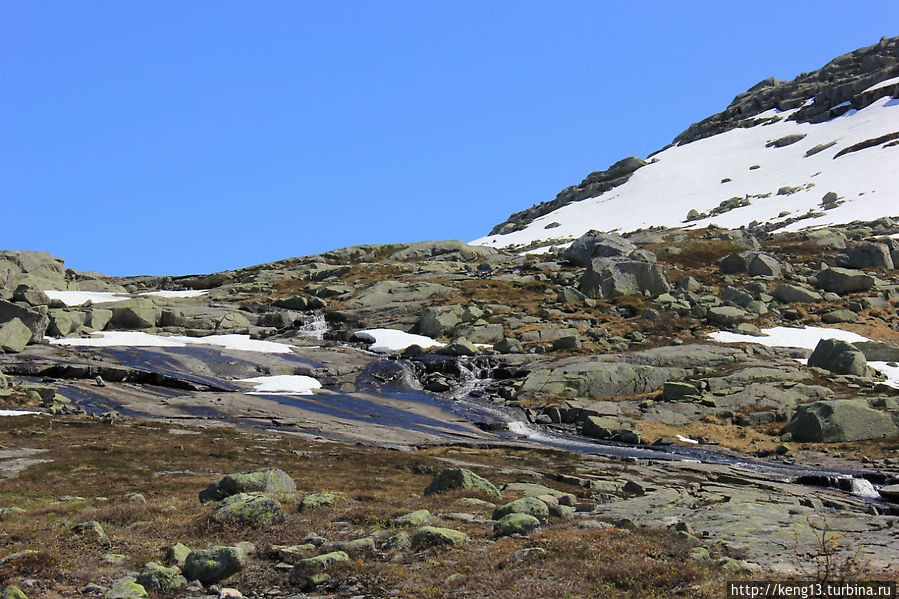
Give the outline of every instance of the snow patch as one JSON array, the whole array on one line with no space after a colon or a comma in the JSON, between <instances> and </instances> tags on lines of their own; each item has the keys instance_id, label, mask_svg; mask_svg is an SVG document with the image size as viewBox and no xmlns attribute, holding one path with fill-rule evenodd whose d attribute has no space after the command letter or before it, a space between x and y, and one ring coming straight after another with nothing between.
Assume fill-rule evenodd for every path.
<instances>
[{"instance_id":1,"label":"snow patch","mask_svg":"<svg viewBox=\"0 0 899 599\"><path fill-rule=\"evenodd\" d=\"M22 410L18 410L0 409L0 416L13 416L30 415L34 415L39 414L39 412Z\"/></svg>"},{"instance_id":2,"label":"snow patch","mask_svg":"<svg viewBox=\"0 0 899 599\"><path fill-rule=\"evenodd\" d=\"M771 347L786 347L814 349L821 339L836 339L851 342L871 341L870 339L852 332L834 328L818 327L795 328L789 327L774 327L760 330L766 335L762 337L740 334L723 331L714 332L709 335L711 339L720 343L754 343Z\"/></svg>"},{"instance_id":3,"label":"snow patch","mask_svg":"<svg viewBox=\"0 0 899 599\"><path fill-rule=\"evenodd\" d=\"M899 83L899 77L894 77L880 82L873 85L865 89L862 93L870 92L890 86Z\"/></svg>"},{"instance_id":4,"label":"snow patch","mask_svg":"<svg viewBox=\"0 0 899 599\"><path fill-rule=\"evenodd\" d=\"M262 353L292 353L291 347L284 344L268 341L250 339L248 335L231 334L225 335L213 335L202 337L170 336L161 336L135 331L105 331L94 333L90 338L63 338L59 339L47 338L50 344L59 345L100 347L121 346L144 347L185 347L189 345L212 345L231 350L250 351Z\"/></svg>"},{"instance_id":5,"label":"snow patch","mask_svg":"<svg viewBox=\"0 0 899 599\"><path fill-rule=\"evenodd\" d=\"M380 328L374 329L363 330L355 332L355 337L372 343L368 350L378 353L387 353L395 351L401 351L413 345L417 345L423 348L428 348L440 345L443 345L429 337L407 333L399 330L391 329Z\"/></svg>"},{"instance_id":6,"label":"snow patch","mask_svg":"<svg viewBox=\"0 0 899 599\"><path fill-rule=\"evenodd\" d=\"M44 293L51 299L61 300L68 307L80 306L89 301L94 304L117 302L129 299L129 296L108 292L75 291L65 290L45 290Z\"/></svg>"},{"instance_id":7,"label":"snow patch","mask_svg":"<svg viewBox=\"0 0 899 599\"><path fill-rule=\"evenodd\" d=\"M699 444L699 441L677 434L676 437L679 441L690 444Z\"/></svg>"},{"instance_id":8,"label":"snow patch","mask_svg":"<svg viewBox=\"0 0 899 599\"><path fill-rule=\"evenodd\" d=\"M722 343L754 343L771 347L788 347L814 349L821 339L838 339L852 343L870 341L871 339L851 332L833 328L817 327L794 328L786 327L775 327L761 330L767 336L761 337L737 334L725 331L712 332L709 336L713 340ZM868 361L868 365L883 374L887 380L883 383L899 389L899 366L890 366L888 362L876 361ZM799 360L806 365L808 360Z\"/></svg>"},{"instance_id":9,"label":"snow patch","mask_svg":"<svg viewBox=\"0 0 899 599\"><path fill-rule=\"evenodd\" d=\"M242 379L238 379L238 382L242 382L255 383L254 391L247 393L251 395L311 395L314 389L320 389L322 386L318 380L312 377L300 375L275 375L273 376L264 376Z\"/></svg>"},{"instance_id":10,"label":"snow patch","mask_svg":"<svg viewBox=\"0 0 899 599\"><path fill-rule=\"evenodd\" d=\"M155 291L142 292L138 295L155 296L166 298L188 298L201 296L207 294L210 290L157 290Z\"/></svg>"}]
</instances>

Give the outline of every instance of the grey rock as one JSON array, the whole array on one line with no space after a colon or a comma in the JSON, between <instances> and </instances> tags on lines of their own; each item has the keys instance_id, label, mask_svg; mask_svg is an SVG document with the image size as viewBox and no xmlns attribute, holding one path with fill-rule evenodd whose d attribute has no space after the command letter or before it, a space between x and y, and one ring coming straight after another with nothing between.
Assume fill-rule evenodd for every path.
<instances>
[{"instance_id":1,"label":"grey rock","mask_svg":"<svg viewBox=\"0 0 899 599\"><path fill-rule=\"evenodd\" d=\"M780 277L783 271L783 267L777 259L767 254L756 254L749 263L747 269L748 274L755 276L767 276Z\"/></svg>"},{"instance_id":2,"label":"grey rock","mask_svg":"<svg viewBox=\"0 0 899 599\"><path fill-rule=\"evenodd\" d=\"M828 267L818 272L815 277L816 285L820 288L826 291L842 294L867 290L874 286L875 281L874 277L860 271L836 267Z\"/></svg>"},{"instance_id":3,"label":"grey rock","mask_svg":"<svg viewBox=\"0 0 899 599\"><path fill-rule=\"evenodd\" d=\"M632 260L615 260L607 258L596 258L591 261L579 283L579 288L588 298L607 299L628 295L641 294L655 296L668 292L671 288L666 269L657 263Z\"/></svg>"},{"instance_id":4,"label":"grey rock","mask_svg":"<svg viewBox=\"0 0 899 599\"><path fill-rule=\"evenodd\" d=\"M866 360L863 353L850 343L835 339L821 339L808 359L808 365L823 368L837 374L849 374L857 376L863 376L867 373Z\"/></svg>"},{"instance_id":5,"label":"grey rock","mask_svg":"<svg viewBox=\"0 0 899 599\"><path fill-rule=\"evenodd\" d=\"M32 331L18 318L14 318L0 325L0 351L10 353L17 353L23 351L32 338Z\"/></svg>"},{"instance_id":6,"label":"grey rock","mask_svg":"<svg viewBox=\"0 0 899 599\"><path fill-rule=\"evenodd\" d=\"M625 258L637 249L635 245L617 234L611 233L603 233L592 229L576 240L563 253L564 258L580 266L587 266L595 258L601 257L610 258Z\"/></svg>"},{"instance_id":7,"label":"grey rock","mask_svg":"<svg viewBox=\"0 0 899 599\"><path fill-rule=\"evenodd\" d=\"M16 318L20 320L31 332L31 343L41 343L49 325L49 318L45 307L41 307L27 308L11 302L0 299L0 323L4 323Z\"/></svg>"},{"instance_id":8,"label":"grey rock","mask_svg":"<svg viewBox=\"0 0 899 599\"><path fill-rule=\"evenodd\" d=\"M852 268L872 268L893 269L894 267L890 249L886 244L869 242L857 245L846 249L842 254L838 255L837 260L841 265Z\"/></svg>"},{"instance_id":9,"label":"grey rock","mask_svg":"<svg viewBox=\"0 0 899 599\"><path fill-rule=\"evenodd\" d=\"M775 290L774 297L784 303L816 303L821 301L821 296L817 293L813 291L796 285L786 284L782 284Z\"/></svg>"},{"instance_id":10,"label":"grey rock","mask_svg":"<svg viewBox=\"0 0 899 599\"><path fill-rule=\"evenodd\" d=\"M710 323L726 326L737 324L748 316L747 312L739 308L728 306L720 306L710 308L707 313L707 318Z\"/></svg>"},{"instance_id":11,"label":"grey rock","mask_svg":"<svg viewBox=\"0 0 899 599\"><path fill-rule=\"evenodd\" d=\"M887 413L871 408L867 401L862 399L845 399L820 401L802 406L798 409L785 431L791 433L793 440L801 442L846 442L889 437L899 433L899 429Z\"/></svg>"}]
</instances>

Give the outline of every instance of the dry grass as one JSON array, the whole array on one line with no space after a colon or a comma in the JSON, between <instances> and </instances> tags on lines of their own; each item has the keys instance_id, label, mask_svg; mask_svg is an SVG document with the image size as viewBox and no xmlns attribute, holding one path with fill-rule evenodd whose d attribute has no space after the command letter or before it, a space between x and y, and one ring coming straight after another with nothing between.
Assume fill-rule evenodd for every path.
<instances>
[{"instance_id":1,"label":"dry grass","mask_svg":"<svg viewBox=\"0 0 899 599\"><path fill-rule=\"evenodd\" d=\"M423 490L437 471L461 460L498 484L518 479L495 469L501 467L571 470L572 455L509 449L485 450L443 447L408 453L336 444L315 444L295 438L223 429L192 430L190 434L173 434L167 424L130 421L113 425L73 418L25 418L0 419L0 433L5 447L43 447L53 462L32 467L0 486L0 506L20 506L26 513L6 516L0 536L0 556L31 548L39 552L0 565L0 587L30 578L38 582L27 591L31 599L70 596L90 582L109 585L127 572L139 570L146 561L160 561L165 548L179 541L194 547L250 541L259 549L247 568L227 581L243 591L276 587L300 592L288 574L274 567L278 561L267 549L272 545L297 544L312 531L334 541L390 532L392 518L423 507L435 513L466 511L488 519L491 509L462 506L455 500L473 494L456 491L424 498ZM721 575L687 558L688 545L657 531L581 531L568 522L554 520L539 534L495 541L489 525L453 521L437 523L465 531L473 540L466 548L405 553L398 561L372 555L335 570L332 592L339 597L361 594L409 597L503 597L665 597L696 582L719 591ZM210 507L199 504L197 493L221 474L275 466L286 470L297 483L300 495L283 499L286 521L270 528L239 528L210 522ZM335 507L298 511L301 493L320 490L339 491L346 499ZM511 567L507 561L510 554L529 545L547 549L546 559ZM72 525L89 520L99 520L109 537L105 543L73 532ZM131 503L125 496L133 491L145 494L147 504ZM113 552L125 556L121 563L111 563L103 557ZM465 576L450 585L445 579L456 572ZM553 484L562 491L581 493L579 488Z\"/></svg>"}]
</instances>

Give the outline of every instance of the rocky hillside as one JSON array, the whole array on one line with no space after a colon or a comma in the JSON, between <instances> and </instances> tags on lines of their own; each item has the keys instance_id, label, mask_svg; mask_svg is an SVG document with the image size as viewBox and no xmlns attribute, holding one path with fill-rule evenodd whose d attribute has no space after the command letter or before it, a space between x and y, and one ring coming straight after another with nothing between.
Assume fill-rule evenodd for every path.
<instances>
[{"instance_id":1,"label":"rocky hillside","mask_svg":"<svg viewBox=\"0 0 899 599\"><path fill-rule=\"evenodd\" d=\"M497 247L446 241L357 246L221 272L179 277L115 277L73 270L47 252L0 251L0 599L84 596L131 597L594 597L722 596L725 580L736 578L899 579L899 221L887 216L896 209L896 145L883 137L896 127L896 40L884 40L790 83L765 82L649 160L628 159L588 178L589 183L556 207L486 241ZM626 233L587 231L591 210ZM649 230L633 218L678 212L678 217ZM725 229L711 222L740 222L750 214L758 223ZM707 205L731 187L742 195Z\"/></svg>"},{"instance_id":2,"label":"rocky hillside","mask_svg":"<svg viewBox=\"0 0 899 599\"><path fill-rule=\"evenodd\" d=\"M788 83L768 78L736 97L726 110L693 125L674 139L674 143L643 160L633 157L621 160L607 170L592 173L579 184L565 189L553 200L516 213L474 243L497 247L531 248L568 242L590 229L625 232L653 226L703 227L712 224L734 228L743 226L790 230L898 215L896 195L899 190L899 105L894 98L899 94L899 38L884 38L877 44L834 59L819 70L803 74Z\"/></svg>"}]
</instances>

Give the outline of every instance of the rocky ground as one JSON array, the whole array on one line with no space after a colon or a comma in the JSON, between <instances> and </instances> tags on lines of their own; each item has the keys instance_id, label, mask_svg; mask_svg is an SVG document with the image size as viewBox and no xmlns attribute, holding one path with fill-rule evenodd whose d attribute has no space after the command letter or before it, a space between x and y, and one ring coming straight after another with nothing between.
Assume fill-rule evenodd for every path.
<instances>
[{"instance_id":1,"label":"rocky ground","mask_svg":"<svg viewBox=\"0 0 899 599\"><path fill-rule=\"evenodd\" d=\"M896 576L895 486L899 472L899 391L883 374L898 361L899 224L883 219L802 233L779 233L757 229L647 230L621 237L593 232L551 253L522 256L453 241L351 248L201 277L114 277L66 270L61 260L36 252L0 252L0 408L41 413L1 418L3 535L0 539L0 577L36 598L109 591L114 582L164 560L164 548L180 541L192 549L251 542L236 551L241 570L175 591L173 596L204 596L229 585L247 594L334 596L478 596L485 583L499 596L532 592L536 596L715 594L728 576L796 575L827 551L819 536L839 535L846 545L831 560L859 557L870 575ZM273 467L287 471L299 489L243 498L272 519L244 523L195 499L202 487L221 475ZM506 534L491 506L463 500L463 491L422 494L440 469L469 468L505 490L492 504L535 494L539 528ZM722 330L752 336L773 326L839 328L872 339L865 343L829 342L807 349L717 343L712 335ZM402 528L393 518L420 509L430 510L429 524L466 533L469 542L433 549L410 527L411 549L384 545ZM98 331L128 331L194 342L152 347L62 346L45 338L85 338ZM372 353L356 331L392 328L436 339L438 346ZM239 380L264 375L312 376L323 386L308 395L248 395L253 385ZM279 343L280 353L206 343L195 343L212 334ZM53 291L103 292L130 296L124 301L66 305ZM308 516L298 507L313 490L340 493L344 501ZM349 561L311 566L302 560L344 550ZM80 530L71 527L96 520L107 536ZM189 298L142 294L206 290ZM143 494L148 503L131 503L131 492ZM302 542L312 532L330 542Z\"/></svg>"}]
</instances>

